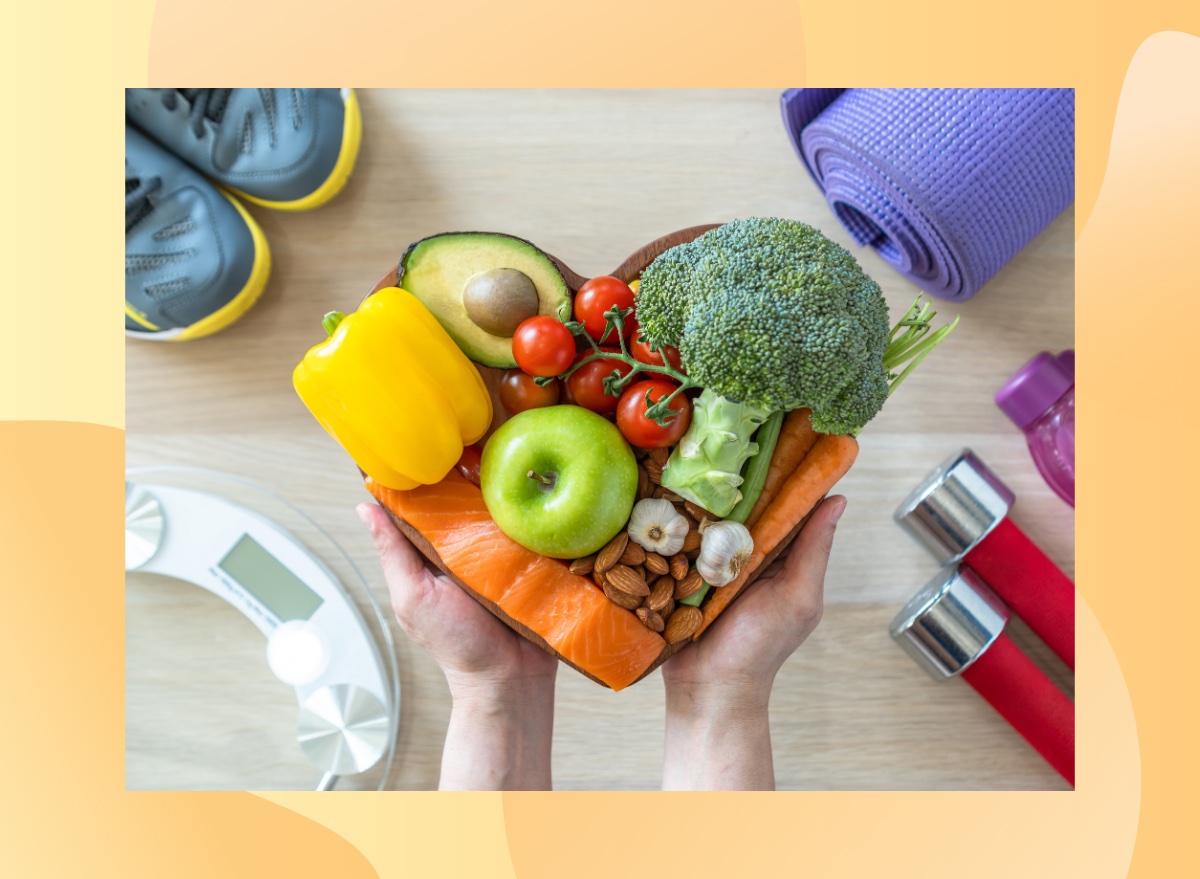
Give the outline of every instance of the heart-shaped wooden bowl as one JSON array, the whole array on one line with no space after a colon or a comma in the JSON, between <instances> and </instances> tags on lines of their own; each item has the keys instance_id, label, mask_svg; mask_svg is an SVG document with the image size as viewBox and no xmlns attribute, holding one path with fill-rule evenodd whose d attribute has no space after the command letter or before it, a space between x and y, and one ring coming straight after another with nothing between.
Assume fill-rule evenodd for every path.
<instances>
[{"instance_id":1,"label":"heart-shaped wooden bowl","mask_svg":"<svg viewBox=\"0 0 1200 879\"><path fill-rule=\"evenodd\" d=\"M461 580L444 563L428 540L418 531L389 510L389 516L414 545L428 560L513 630L601 685L607 685L554 650L540 635L508 616L498 605L477 593ZM670 248L693 240L720 224L709 224L690 227L659 238L641 248L627 258L609 274L628 283L636 279L653 260ZM476 364L492 397L494 417L486 438L507 419L498 395L499 383L504 370ZM572 295L588 280L572 270L560 259L550 256L561 272ZM637 681L644 677L691 642L685 640L672 645L664 643L664 648L659 656L647 666ZM783 551L789 546L805 522L801 521L749 578L751 582ZM368 295L382 289L397 286L398 270L397 265L379 279Z\"/></svg>"}]
</instances>

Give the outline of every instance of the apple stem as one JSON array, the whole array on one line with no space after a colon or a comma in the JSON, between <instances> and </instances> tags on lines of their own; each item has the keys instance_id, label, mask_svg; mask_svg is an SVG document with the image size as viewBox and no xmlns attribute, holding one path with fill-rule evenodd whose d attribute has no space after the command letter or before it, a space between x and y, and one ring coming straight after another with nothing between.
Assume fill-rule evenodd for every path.
<instances>
[{"instance_id":1,"label":"apple stem","mask_svg":"<svg viewBox=\"0 0 1200 879\"><path fill-rule=\"evenodd\" d=\"M531 469L527 473L527 477L534 479L543 485L543 490L547 490L555 484L555 479L553 474L549 476L544 476Z\"/></svg>"}]
</instances>

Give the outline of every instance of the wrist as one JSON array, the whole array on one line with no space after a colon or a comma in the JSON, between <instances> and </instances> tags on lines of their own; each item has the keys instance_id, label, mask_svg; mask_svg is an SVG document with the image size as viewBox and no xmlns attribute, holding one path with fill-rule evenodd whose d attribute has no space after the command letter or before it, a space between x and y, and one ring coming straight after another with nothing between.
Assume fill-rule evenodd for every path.
<instances>
[{"instance_id":1,"label":"wrist","mask_svg":"<svg viewBox=\"0 0 1200 879\"><path fill-rule=\"evenodd\" d=\"M770 790L775 786L770 741L768 707L770 688L758 686L737 688L701 686L676 682L667 689L663 790Z\"/></svg>"},{"instance_id":2,"label":"wrist","mask_svg":"<svg viewBox=\"0 0 1200 879\"><path fill-rule=\"evenodd\" d=\"M689 681L675 681L664 678L666 697L666 706L668 721L673 717L717 717L766 715L773 681L751 681L743 680L720 683Z\"/></svg>"},{"instance_id":3,"label":"wrist","mask_svg":"<svg viewBox=\"0 0 1200 879\"><path fill-rule=\"evenodd\" d=\"M549 789L551 784L550 759L553 717L554 675L531 678L499 678L492 676L447 674L452 696L452 708L443 757L441 788L478 790Z\"/></svg>"},{"instance_id":4,"label":"wrist","mask_svg":"<svg viewBox=\"0 0 1200 879\"><path fill-rule=\"evenodd\" d=\"M481 710L493 710L498 706L516 706L548 695L552 701L557 663L547 675L534 676L505 670L493 671L463 672L444 670L445 678L454 704Z\"/></svg>"}]
</instances>

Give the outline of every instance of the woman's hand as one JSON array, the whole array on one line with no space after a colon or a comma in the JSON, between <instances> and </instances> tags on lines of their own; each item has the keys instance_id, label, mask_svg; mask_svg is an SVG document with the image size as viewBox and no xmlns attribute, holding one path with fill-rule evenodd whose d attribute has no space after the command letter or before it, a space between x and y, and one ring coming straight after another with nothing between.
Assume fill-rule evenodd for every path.
<instances>
[{"instance_id":1,"label":"woman's hand","mask_svg":"<svg viewBox=\"0 0 1200 879\"><path fill-rule=\"evenodd\" d=\"M777 561L719 618L700 640L670 659L663 667L667 706L663 789L771 789L774 785L767 710L772 683L780 667L816 627L822 615L824 578L837 521L845 509L846 499L835 495L821 504L801 531L783 561Z\"/></svg>"},{"instance_id":2,"label":"woman's hand","mask_svg":"<svg viewBox=\"0 0 1200 879\"><path fill-rule=\"evenodd\" d=\"M554 693L557 659L512 631L444 575L434 573L380 506L362 503L356 510L373 537L382 564L396 618L407 635L436 661L445 675L454 702L444 750L440 785L442 789L549 789Z\"/></svg>"}]
</instances>

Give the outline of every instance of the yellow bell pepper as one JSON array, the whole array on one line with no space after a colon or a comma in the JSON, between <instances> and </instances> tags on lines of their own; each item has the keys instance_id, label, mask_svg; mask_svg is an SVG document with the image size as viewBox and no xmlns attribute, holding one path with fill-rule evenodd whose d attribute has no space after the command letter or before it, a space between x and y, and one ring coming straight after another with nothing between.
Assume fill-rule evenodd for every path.
<instances>
[{"instance_id":1,"label":"yellow bell pepper","mask_svg":"<svg viewBox=\"0 0 1200 879\"><path fill-rule=\"evenodd\" d=\"M353 315L328 314L324 323L330 338L310 349L292 373L294 388L313 415L372 479L392 489L405 490L440 481L456 465L464 446L476 442L487 431L492 419L492 399L478 371L424 305L407 291L393 286L372 294Z\"/></svg>"}]
</instances>

